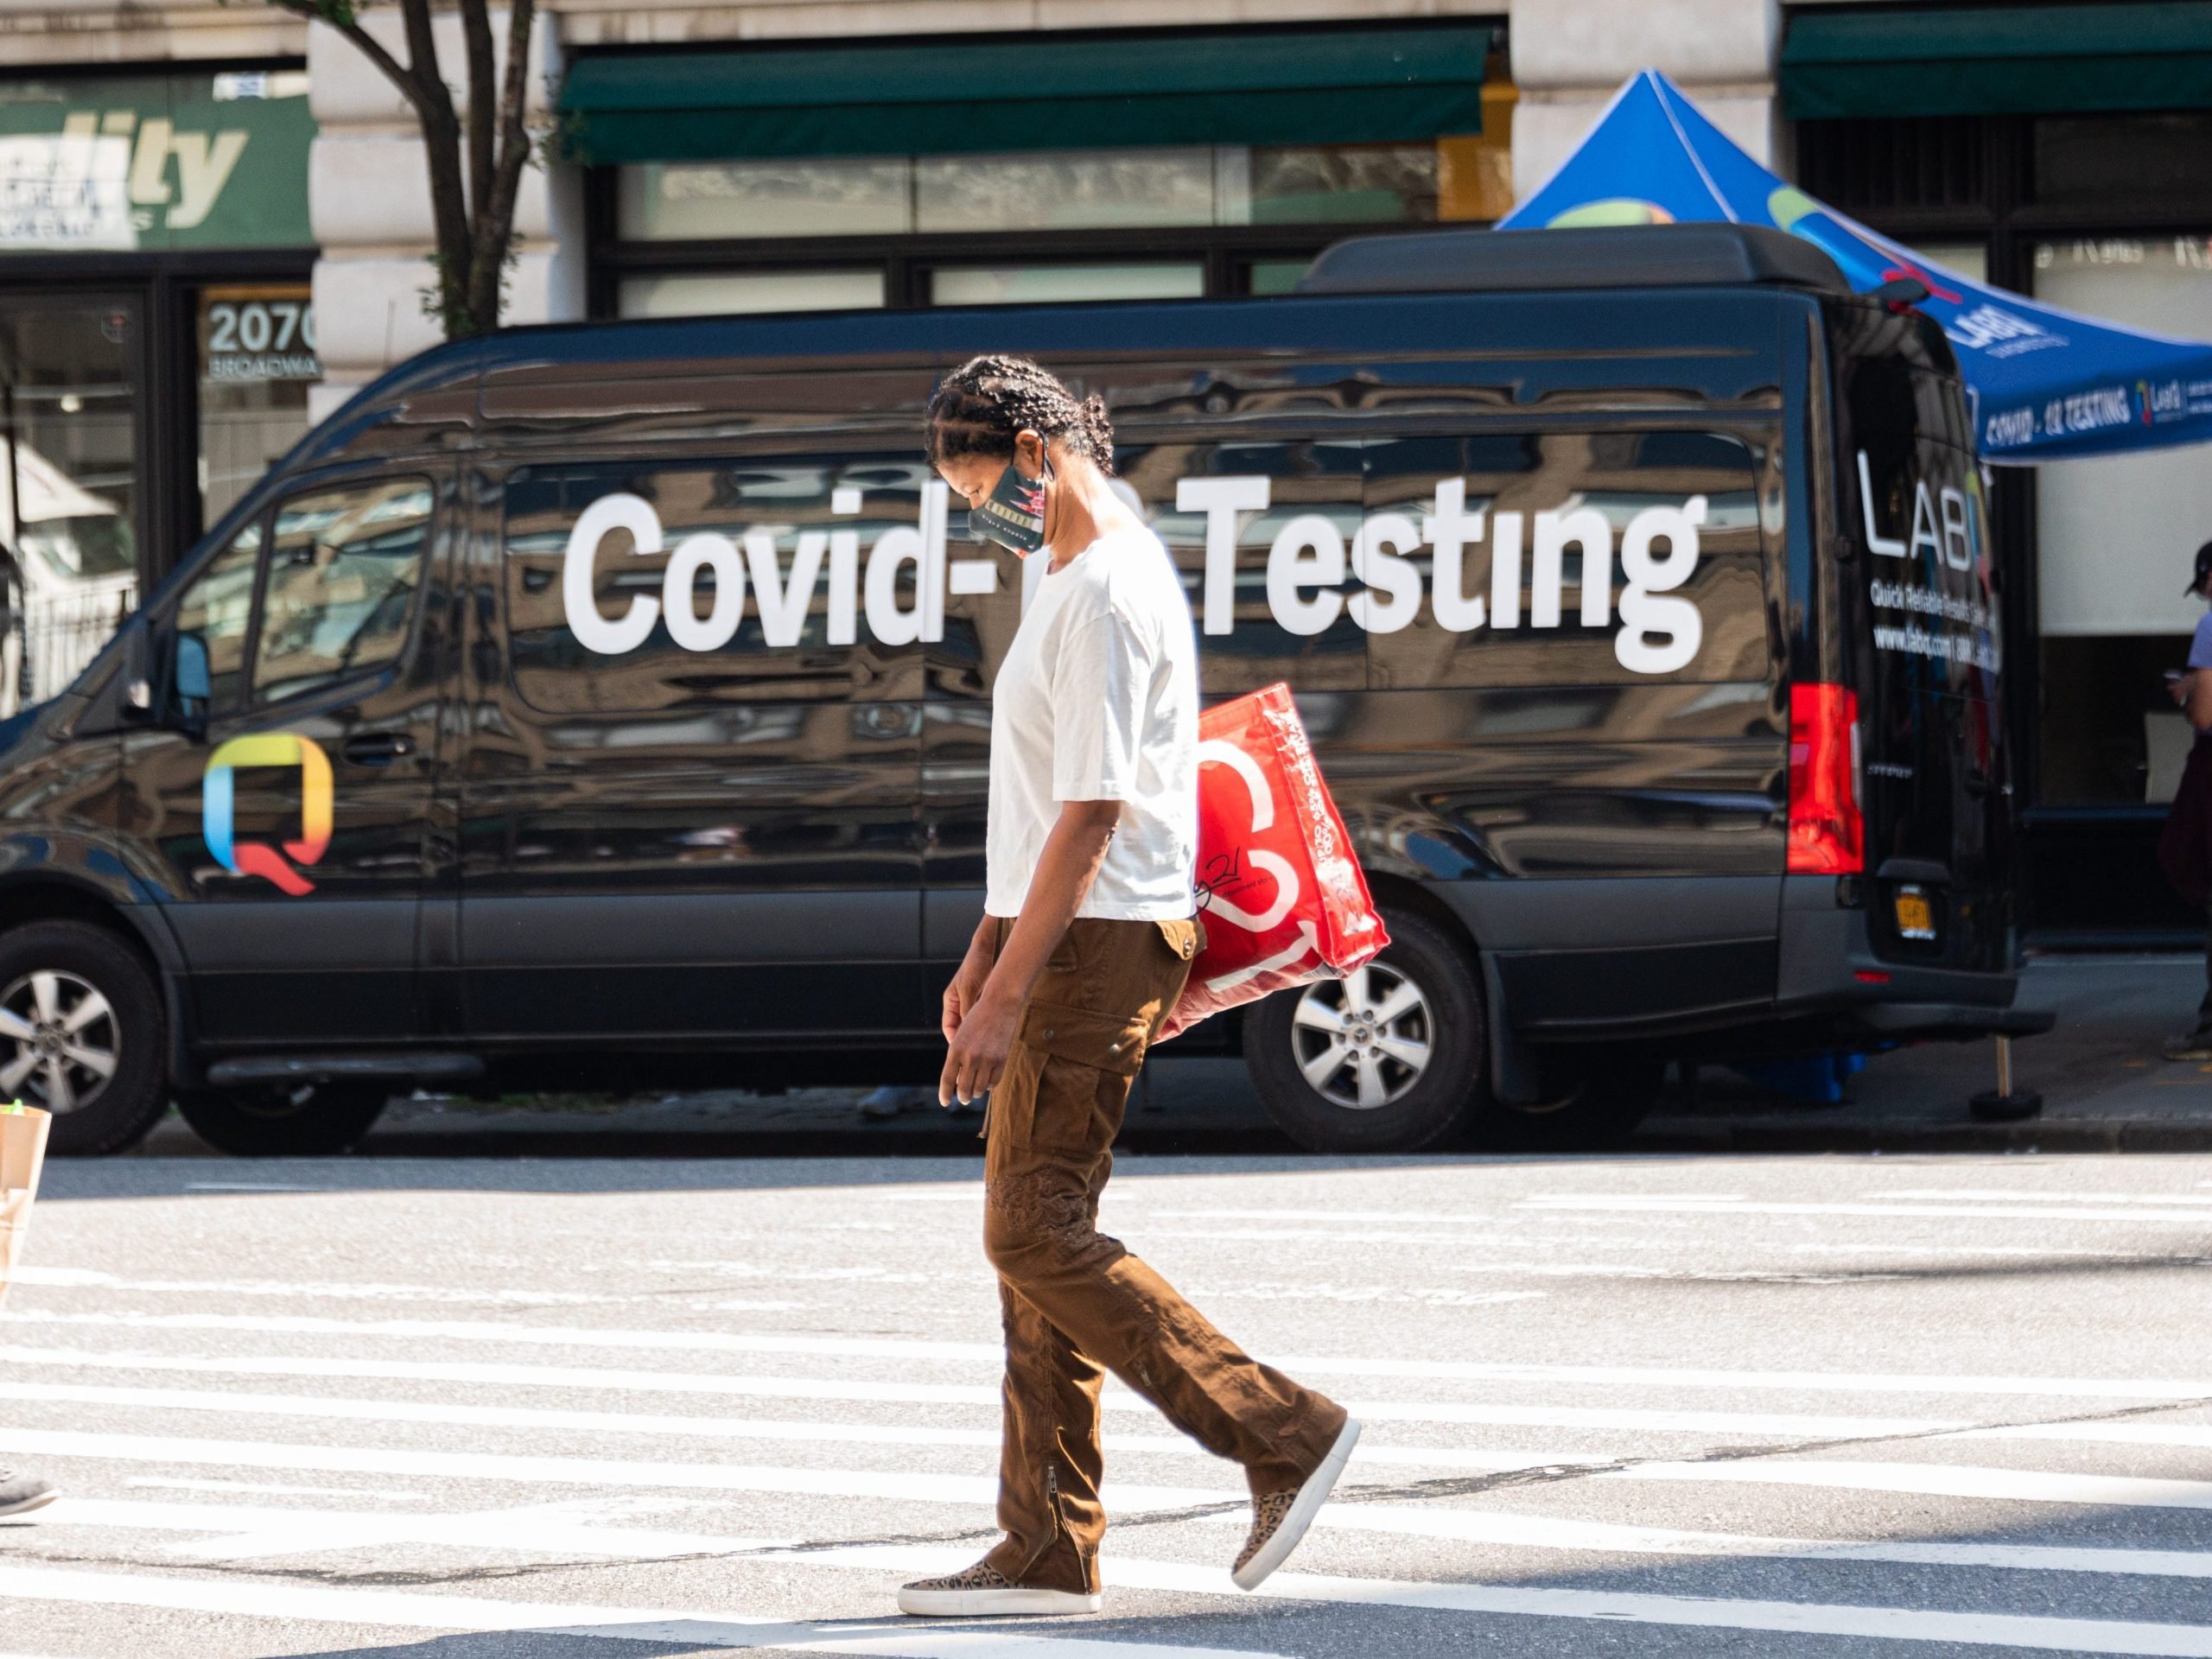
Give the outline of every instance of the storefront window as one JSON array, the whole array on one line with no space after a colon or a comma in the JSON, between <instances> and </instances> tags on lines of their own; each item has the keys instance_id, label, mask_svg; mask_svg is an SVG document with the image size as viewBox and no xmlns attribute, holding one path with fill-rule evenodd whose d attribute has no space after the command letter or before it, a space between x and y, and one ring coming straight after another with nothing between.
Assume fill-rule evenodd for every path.
<instances>
[{"instance_id":1,"label":"storefront window","mask_svg":"<svg viewBox=\"0 0 2212 1659\"><path fill-rule=\"evenodd\" d=\"M2212 537L2212 474L2197 449L2183 448L2120 456L2066 461L2036 468L2042 675L2042 798L2055 802L2157 802L2171 799L2190 733L2163 689L2162 671L2181 665L2202 604L2184 596L2196 547ZM2212 339L2212 240L2188 236L2147 238L2090 238L2038 245L2033 257L2036 297L2070 309L2180 338Z\"/></svg>"},{"instance_id":2,"label":"storefront window","mask_svg":"<svg viewBox=\"0 0 2212 1659\"><path fill-rule=\"evenodd\" d=\"M0 710L51 696L72 679L135 604L137 585L139 334L143 319L135 302L118 300L0 302L0 556L9 595Z\"/></svg>"},{"instance_id":3,"label":"storefront window","mask_svg":"<svg viewBox=\"0 0 2212 1659\"><path fill-rule=\"evenodd\" d=\"M1204 268L1194 263L1181 264L1102 264L971 267L944 267L931 273L931 302L944 306L1116 300L1194 298L1204 294Z\"/></svg>"},{"instance_id":4,"label":"storefront window","mask_svg":"<svg viewBox=\"0 0 2212 1659\"><path fill-rule=\"evenodd\" d=\"M1414 222L1497 216L1511 200L1484 163L1489 152L1506 153L1495 140L1449 137L1429 143L1249 148L1241 146L1028 153L1022 155L644 164L619 169L617 226L626 239L652 241L1162 226Z\"/></svg>"},{"instance_id":5,"label":"storefront window","mask_svg":"<svg viewBox=\"0 0 2212 1659\"><path fill-rule=\"evenodd\" d=\"M625 279L620 288L620 315L626 317L658 317L874 308L885 303L885 277L881 270L790 270L775 271L654 276Z\"/></svg>"},{"instance_id":6,"label":"storefront window","mask_svg":"<svg viewBox=\"0 0 2212 1659\"><path fill-rule=\"evenodd\" d=\"M2212 194L2212 114L2195 111L2040 118L2033 123L2032 194L2042 204L2105 207L2117 197L2158 200L2198 199Z\"/></svg>"},{"instance_id":7,"label":"storefront window","mask_svg":"<svg viewBox=\"0 0 2212 1659\"><path fill-rule=\"evenodd\" d=\"M651 163L619 169L616 217L620 234L626 239L648 241L773 238L832 235L903 234L912 230L912 164L906 159L835 159Z\"/></svg>"},{"instance_id":8,"label":"storefront window","mask_svg":"<svg viewBox=\"0 0 2212 1659\"><path fill-rule=\"evenodd\" d=\"M310 287L302 284L211 287L202 290L198 312L200 474L203 523L212 526L308 428L308 391L321 377Z\"/></svg>"}]
</instances>

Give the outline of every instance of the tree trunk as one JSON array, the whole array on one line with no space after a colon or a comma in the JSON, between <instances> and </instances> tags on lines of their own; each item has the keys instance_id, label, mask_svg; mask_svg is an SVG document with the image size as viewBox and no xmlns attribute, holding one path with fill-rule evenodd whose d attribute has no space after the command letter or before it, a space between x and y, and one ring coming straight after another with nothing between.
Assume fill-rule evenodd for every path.
<instances>
[{"instance_id":1,"label":"tree trunk","mask_svg":"<svg viewBox=\"0 0 2212 1659\"><path fill-rule=\"evenodd\" d=\"M359 27L355 0L270 0L278 8L334 27L393 84L415 113L423 138L434 228L435 286L424 298L449 340L487 333L499 326L521 175L532 153L526 118L530 42L536 0L510 0L505 70L496 64L488 0L458 0L467 92L466 116L458 111L436 57L431 0L399 0L407 56L404 64Z\"/></svg>"}]
</instances>

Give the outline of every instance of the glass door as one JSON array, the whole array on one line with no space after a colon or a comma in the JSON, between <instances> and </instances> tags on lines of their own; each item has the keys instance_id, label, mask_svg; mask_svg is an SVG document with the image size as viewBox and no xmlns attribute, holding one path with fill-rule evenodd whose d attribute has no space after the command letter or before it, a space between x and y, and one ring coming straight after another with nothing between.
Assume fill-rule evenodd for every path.
<instances>
[{"instance_id":1,"label":"glass door","mask_svg":"<svg viewBox=\"0 0 2212 1659\"><path fill-rule=\"evenodd\" d=\"M143 307L136 298L0 294L0 568L7 589L7 630L0 646L0 714L53 696L70 682L136 605L143 506L141 423L145 375Z\"/></svg>"}]
</instances>

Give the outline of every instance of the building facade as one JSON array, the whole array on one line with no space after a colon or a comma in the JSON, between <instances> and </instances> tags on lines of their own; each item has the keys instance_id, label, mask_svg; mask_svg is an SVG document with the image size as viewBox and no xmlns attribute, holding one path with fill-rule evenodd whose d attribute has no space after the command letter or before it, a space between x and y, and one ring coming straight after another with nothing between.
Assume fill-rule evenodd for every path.
<instances>
[{"instance_id":1,"label":"building facade","mask_svg":"<svg viewBox=\"0 0 2212 1659\"><path fill-rule=\"evenodd\" d=\"M1748 150L1840 207L1962 270L2075 308L2183 335L2212 334L2212 0L2117 5L1580 0L557 0L538 21L530 82L551 161L526 175L505 313L510 321L1283 291L1319 248L1347 233L1493 219L1549 174L1635 69L1661 67ZM344 38L255 0L0 0L0 540L14 556L6 696L48 692L269 461L356 387L437 339L423 305L431 227L418 137L404 101ZM2162 889L2149 851L2189 735L2158 688L2199 611L2179 590L2212 522L2212 473L2188 451L1999 474L1994 490L2005 572L2009 687L2035 925L2051 938L2138 938L2191 925ZM397 13L377 9L367 25L397 46Z\"/></svg>"}]
</instances>

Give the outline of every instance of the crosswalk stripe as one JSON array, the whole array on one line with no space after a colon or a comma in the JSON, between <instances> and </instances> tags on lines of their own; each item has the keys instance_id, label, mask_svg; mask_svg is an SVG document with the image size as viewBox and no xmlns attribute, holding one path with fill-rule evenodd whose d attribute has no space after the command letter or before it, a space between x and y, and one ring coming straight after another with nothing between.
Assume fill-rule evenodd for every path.
<instances>
[{"instance_id":1,"label":"crosswalk stripe","mask_svg":"<svg viewBox=\"0 0 2212 1659\"><path fill-rule=\"evenodd\" d=\"M917 1474L904 1471L682 1463L559 1456L323 1446L135 1434L37 1430L0 1425L0 1447L28 1454L213 1466L329 1471L538 1484L664 1488L808 1495L966 1505L995 1505L996 1477ZM1243 1491L1147 1484L1109 1486L1104 1495L1109 1507L1127 1511L1249 1503Z\"/></svg>"},{"instance_id":2,"label":"crosswalk stripe","mask_svg":"<svg viewBox=\"0 0 2212 1659\"><path fill-rule=\"evenodd\" d=\"M341 1421L463 1425L493 1427L814 1443L996 1448L1002 1443L1001 1428L944 1428L908 1424L853 1424L830 1421L785 1421L381 1400L371 1398L73 1385L10 1381L7 1391L12 1399L298 1418L334 1418ZM1611 1462L1605 1452L1362 1446L1355 1454L1362 1464L1407 1468L1482 1471ZM1109 1433L1103 1437L1105 1450L1123 1453L1212 1458L1204 1448L1185 1436Z\"/></svg>"},{"instance_id":3,"label":"crosswalk stripe","mask_svg":"<svg viewBox=\"0 0 2212 1659\"><path fill-rule=\"evenodd\" d=\"M1137 1641L1100 1642L1012 1631L895 1627L880 1633L699 1612L500 1600L481 1597L0 1566L0 1597L404 1628L555 1633L729 1648L783 1647L797 1650L937 1659L1186 1659L1214 1650ZM1386 1605L1448 1611L1796 1635L1866 1637L2168 1659L2212 1659L2212 1629L2151 1623L1631 1592L1364 1580L1278 1572L1261 1594L1270 1599ZM1219 1594L1220 1571L1171 1562L1114 1561L1116 1581L1128 1587ZM881 1565L913 1560L906 1552L880 1552ZM874 1567L879 1561L847 1551L844 1564ZM1244 1649L1236 1659L1262 1659Z\"/></svg>"},{"instance_id":4,"label":"crosswalk stripe","mask_svg":"<svg viewBox=\"0 0 2212 1659\"><path fill-rule=\"evenodd\" d=\"M121 1313L12 1307L0 1316L0 1327L35 1325L118 1329L247 1332L492 1343L518 1345L984 1363L995 1370L1003 1362L1000 1344L760 1332L690 1332L524 1325L487 1321L335 1319L315 1316ZM1272 1363L1292 1374L1496 1382L1897 1394L2044 1395L2154 1401L2212 1397L2212 1379L2145 1379L1503 1363L1346 1356L1270 1357Z\"/></svg>"},{"instance_id":5,"label":"crosswalk stripe","mask_svg":"<svg viewBox=\"0 0 2212 1659\"><path fill-rule=\"evenodd\" d=\"M135 1606L273 1619L431 1630L567 1635L728 1649L774 1649L905 1659L1278 1659L1278 1656L1143 1641L1101 1641L1034 1633L908 1626L874 1630L835 1623L808 1623L711 1611L503 1600L493 1598L0 1565L0 1598L113 1606Z\"/></svg>"},{"instance_id":6,"label":"crosswalk stripe","mask_svg":"<svg viewBox=\"0 0 2212 1659\"><path fill-rule=\"evenodd\" d=\"M233 1376L399 1380L587 1389L597 1394L632 1391L804 1400L976 1406L999 1410L1001 1390L986 1385L853 1382L815 1376L757 1376L614 1369L290 1357L196 1357L0 1345L0 1363L73 1369ZM1342 1402L1366 1423L1391 1421L1828 1439L1876 1439L1971 1429L1972 1423L1957 1420L1756 1412L1720 1412L1362 1399ZM1106 1409L1157 1415L1156 1406L1110 1382L1103 1398ZM1985 1431L2001 1439L2007 1430Z\"/></svg>"},{"instance_id":7,"label":"crosswalk stripe","mask_svg":"<svg viewBox=\"0 0 2212 1659\"><path fill-rule=\"evenodd\" d=\"M707 1490L854 1497L961 1505L995 1503L995 1478L843 1469L679 1463L531 1454L416 1451L0 1427L0 1448L36 1455L231 1467L334 1471L520 1483ZM1924 1464L1787 1460L1767 1463L1724 1459L1700 1462L1660 1462L1591 1471L1588 1479L1783 1485L2099 1506L2212 1510L2212 1482ZM1247 1495L1221 1489L1109 1483L1102 1495L1110 1512L1223 1507L1242 1513ZM1376 1529L1423 1531L1410 1523L1383 1522ZM1348 1503L1339 1507L1355 1514L1372 1512L1377 1506ZM1408 1506L1403 1514L1425 1516L1443 1512Z\"/></svg>"},{"instance_id":8,"label":"crosswalk stripe","mask_svg":"<svg viewBox=\"0 0 2212 1659\"><path fill-rule=\"evenodd\" d=\"M1615 1621L1656 1625L1949 1643L2089 1654L2162 1656L2169 1659L2204 1659L2212 1655L2212 1630L2188 1625L1893 1607L1336 1577L1279 1570L1257 1594L1272 1599L1522 1617ZM1101 1564L1109 1586L1208 1593L1221 1580L1218 1570L1173 1562L1135 1560L1108 1555ZM895 1573L944 1571L960 1561L961 1553L879 1545L808 1553L815 1564L886 1568Z\"/></svg>"},{"instance_id":9,"label":"crosswalk stripe","mask_svg":"<svg viewBox=\"0 0 2212 1659\"><path fill-rule=\"evenodd\" d=\"M204 1560L234 1560L402 1543L456 1543L563 1557L580 1554L645 1560L771 1550L775 1543L739 1536L586 1521L568 1503L499 1510L496 1529L479 1513L337 1510L65 1497L39 1514L41 1524L208 1533L212 1541L172 1548L171 1553ZM1573 1521L1535 1513L1337 1503L1324 1508L1319 1524L1330 1529L1478 1543L1516 1549L1582 1554L1903 1564L1971 1569L2212 1580L2212 1552L2119 1548L1814 1540ZM1231 1512L1205 1519L1241 1529L1247 1516ZM836 1554L811 1547L792 1557L804 1563ZM604 1518L611 1505L594 1498L589 1514Z\"/></svg>"},{"instance_id":10,"label":"crosswalk stripe","mask_svg":"<svg viewBox=\"0 0 2212 1659\"><path fill-rule=\"evenodd\" d=\"M1524 1212L1616 1212L1878 1217L1971 1218L1979 1221L2002 1218L2085 1222L2172 1223L2205 1228L2212 1218L2200 1210L2144 1208L2106 1210L2063 1205L2018 1204L1947 1205L1926 1203L1713 1199L1665 1195L1573 1195L1535 1197L1517 1201L1513 1207Z\"/></svg>"},{"instance_id":11,"label":"crosswalk stripe","mask_svg":"<svg viewBox=\"0 0 2212 1659\"><path fill-rule=\"evenodd\" d=\"M1641 1464L1592 1474L1595 1479L1789 1485L2024 1502L2188 1510L2212 1510L2212 1482L2166 1478L2081 1474L2061 1471L1895 1462L1854 1462L1792 1459L1769 1463L1733 1460Z\"/></svg>"}]
</instances>

